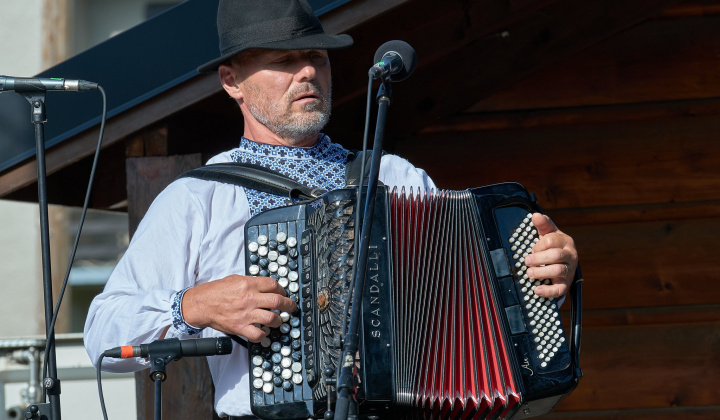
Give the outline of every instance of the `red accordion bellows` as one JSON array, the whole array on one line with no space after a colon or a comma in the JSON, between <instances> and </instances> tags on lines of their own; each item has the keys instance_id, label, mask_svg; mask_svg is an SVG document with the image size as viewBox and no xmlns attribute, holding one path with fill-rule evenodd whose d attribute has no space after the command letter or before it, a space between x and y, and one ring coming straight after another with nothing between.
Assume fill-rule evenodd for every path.
<instances>
[{"instance_id":1,"label":"red accordion bellows","mask_svg":"<svg viewBox=\"0 0 720 420\"><path fill-rule=\"evenodd\" d=\"M429 195L397 193L393 191L389 205L392 235L395 286L394 305L396 309L395 328L396 387L399 400L417 407L419 416L438 418L484 418L511 410L520 400L508 357L480 245L481 238L473 202L467 191L443 191Z\"/></svg>"}]
</instances>

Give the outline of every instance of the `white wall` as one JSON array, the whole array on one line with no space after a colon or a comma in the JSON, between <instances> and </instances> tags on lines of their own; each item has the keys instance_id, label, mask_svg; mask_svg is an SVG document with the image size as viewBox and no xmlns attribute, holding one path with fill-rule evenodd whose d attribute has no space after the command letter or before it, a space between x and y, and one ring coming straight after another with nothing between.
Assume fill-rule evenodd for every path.
<instances>
[{"instance_id":1,"label":"white wall","mask_svg":"<svg viewBox=\"0 0 720 420\"><path fill-rule=\"evenodd\" d=\"M44 335L44 320L43 297L39 224L39 208L37 204L0 201L0 290L2 290L3 302L0 306L0 318L10 322L0 322L0 337L13 337L21 335Z\"/></svg>"},{"instance_id":2,"label":"white wall","mask_svg":"<svg viewBox=\"0 0 720 420\"><path fill-rule=\"evenodd\" d=\"M0 75L20 77L32 76L42 70L42 13L44 0L0 0L0 37L3 41L0 45Z\"/></svg>"}]
</instances>

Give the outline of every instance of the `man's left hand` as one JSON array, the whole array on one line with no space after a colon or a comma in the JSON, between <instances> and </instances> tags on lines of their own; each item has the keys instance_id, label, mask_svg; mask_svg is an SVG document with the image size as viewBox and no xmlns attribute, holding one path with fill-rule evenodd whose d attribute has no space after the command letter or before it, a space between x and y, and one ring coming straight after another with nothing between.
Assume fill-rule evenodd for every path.
<instances>
[{"instance_id":1,"label":"man's left hand","mask_svg":"<svg viewBox=\"0 0 720 420\"><path fill-rule=\"evenodd\" d=\"M541 297L552 298L558 298L566 294L574 277L578 259L574 242L572 238L558 229L548 216L536 212L531 219L537 229L541 239L533 246L532 253L525 258L525 264L528 268L527 274L534 279L550 279L552 283L548 285L537 286L534 293Z\"/></svg>"}]
</instances>

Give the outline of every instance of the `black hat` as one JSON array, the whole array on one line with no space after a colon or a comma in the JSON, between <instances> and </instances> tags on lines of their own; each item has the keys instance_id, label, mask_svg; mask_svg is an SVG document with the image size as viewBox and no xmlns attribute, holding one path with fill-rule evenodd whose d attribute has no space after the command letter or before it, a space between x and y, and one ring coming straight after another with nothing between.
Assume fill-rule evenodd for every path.
<instances>
[{"instance_id":1,"label":"black hat","mask_svg":"<svg viewBox=\"0 0 720 420\"><path fill-rule=\"evenodd\" d=\"M345 48L351 46L354 40L348 35L329 35L325 33L319 21L305 0L220 0L217 17L220 57L197 68L200 73L216 71L221 64L240 52L250 49L269 49L286 50L319 49L328 50Z\"/></svg>"}]
</instances>

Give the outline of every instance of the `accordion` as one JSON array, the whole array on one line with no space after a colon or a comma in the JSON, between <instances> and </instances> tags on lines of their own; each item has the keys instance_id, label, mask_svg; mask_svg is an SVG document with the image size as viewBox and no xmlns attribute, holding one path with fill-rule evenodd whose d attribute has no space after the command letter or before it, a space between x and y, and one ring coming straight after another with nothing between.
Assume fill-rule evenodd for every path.
<instances>
[{"instance_id":1,"label":"accordion","mask_svg":"<svg viewBox=\"0 0 720 420\"><path fill-rule=\"evenodd\" d=\"M578 359L580 343L580 285L576 281L571 289L571 334L567 337L555 299L542 299L532 292L537 285L550 282L528 278L523 260L539 236L529 217L538 209L533 197L520 184L506 183L462 191L408 192L379 186L374 209L359 334L360 347L355 360L354 394L360 416L383 418L520 419L545 414L575 388L581 376ZM247 274L273 277L299 305L296 313L278 313L284 322L261 342L249 344L251 406L255 415L263 419L303 419L322 416L335 403L338 366L351 308L356 229L357 188L330 191L314 201L265 211L245 224Z\"/></svg>"}]
</instances>

